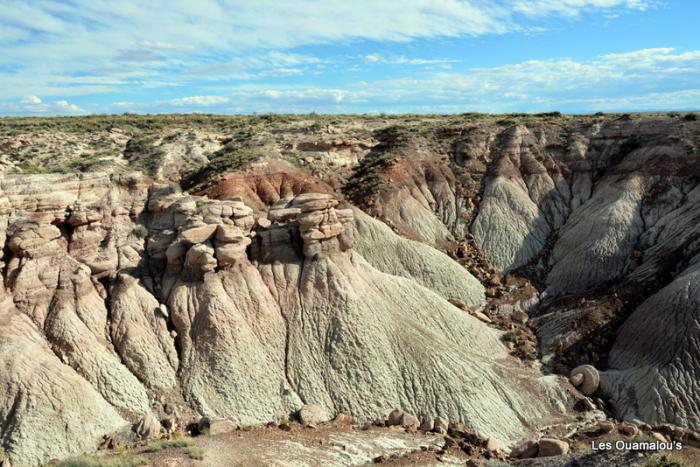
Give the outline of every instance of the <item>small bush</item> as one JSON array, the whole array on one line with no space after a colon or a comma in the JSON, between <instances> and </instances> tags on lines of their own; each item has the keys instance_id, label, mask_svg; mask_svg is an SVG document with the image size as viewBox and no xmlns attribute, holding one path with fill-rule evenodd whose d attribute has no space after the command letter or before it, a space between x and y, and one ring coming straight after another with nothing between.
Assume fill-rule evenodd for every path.
<instances>
[{"instance_id":1,"label":"small bush","mask_svg":"<svg viewBox=\"0 0 700 467\"><path fill-rule=\"evenodd\" d=\"M649 458L645 465L647 467L686 467L688 464L687 460L683 458L677 454L668 452L660 453L654 455Z\"/></svg>"},{"instance_id":2,"label":"small bush","mask_svg":"<svg viewBox=\"0 0 700 467\"><path fill-rule=\"evenodd\" d=\"M505 333L502 338L504 341L509 342L516 343L517 341L517 335L512 331L508 331L510 332Z\"/></svg>"},{"instance_id":3,"label":"small bush","mask_svg":"<svg viewBox=\"0 0 700 467\"><path fill-rule=\"evenodd\" d=\"M183 448L193 446L194 442L188 439L174 439L167 441L155 441L148 444L146 448L146 452L156 452L164 449L171 448Z\"/></svg>"},{"instance_id":4,"label":"small bush","mask_svg":"<svg viewBox=\"0 0 700 467\"><path fill-rule=\"evenodd\" d=\"M143 225L137 225L132 231L135 236L139 238L145 238L148 236L149 232L148 228Z\"/></svg>"},{"instance_id":5,"label":"small bush","mask_svg":"<svg viewBox=\"0 0 700 467\"><path fill-rule=\"evenodd\" d=\"M204 456L204 450L198 447L194 446L193 447L189 447L186 451L190 458L194 460L203 460Z\"/></svg>"},{"instance_id":6,"label":"small bush","mask_svg":"<svg viewBox=\"0 0 700 467\"><path fill-rule=\"evenodd\" d=\"M58 464L58 467L134 467L147 465L147 462L143 459L106 458L102 459L85 455L76 457L69 458L62 461Z\"/></svg>"},{"instance_id":7,"label":"small bush","mask_svg":"<svg viewBox=\"0 0 700 467\"><path fill-rule=\"evenodd\" d=\"M683 118L684 121L697 121L698 119L698 115L695 113L687 113Z\"/></svg>"}]
</instances>

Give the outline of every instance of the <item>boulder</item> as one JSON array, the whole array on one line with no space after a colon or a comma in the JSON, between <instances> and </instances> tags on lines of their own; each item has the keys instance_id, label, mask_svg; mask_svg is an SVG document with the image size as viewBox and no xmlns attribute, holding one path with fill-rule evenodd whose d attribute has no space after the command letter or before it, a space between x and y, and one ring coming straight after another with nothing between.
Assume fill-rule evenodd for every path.
<instances>
[{"instance_id":1,"label":"boulder","mask_svg":"<svg viewBox=\"0 0 700 467\"><path fill-rule=\"evenodd\" d=\"M478 310L475 310L470 313L474 316L474 317L485 323L491 323L492 321L489 317L482 312Z\"/></svg>"},{"instance_id":2,"label":"boulder","mask_svg":"<svg viewBox=\"0 0 700 467\"><path fill-rule=\"evenodd\" d=\"M402 418L404 414L403 410L397 408L391 411L388 416L387 419L386 425L389 426L393 426L400 425L401 423Z\"/></svg>"},{"instance_id":3,"label":"boulder","mask_svg":"<svg viewBox=\"0 0 700 467\"><path fill-rule=\"evenodd\" d=\"M485 446L488 451L492 452L496 452L500 450L501 448L501 444L499 440L495 438L491 437L489 437L486 441L486 442Z\"/></svg>"},{"instance_id":4,"label":"boulder","mask_svg":"<svg viewBox=\"0 0 700 467\"><path fill-rule=\"evenodd\" d=\"M616 426L615 423L607 420L602 420L604 421L600 421L597 425L597 428L600 432L605 434L610 433L614 430Z\"/></svg>"},{"instance_id":5,"label":"boulder","mask_svg":"<svg viewBox=\"0 0 700 467\"><path fill-rule=\"evenodd\" d=\"M194 245L203 243L213 236L217 230L218 226L217 224L206 224L204 225L190 228L182 231L180 235L183 240L189 243Z\"/></svg>"},{"instance_id":6,"label":"boulder","mask_svg":"<svg viewBox=\"0 0 700 467\"><path fill-rule=\"evenodd\" d=\"M512 320L516 322L521 324L525 324L528 320L529 318L528 314L523 311L519 310L513 311L510 316Z\"/></svg>"},{"instance_id":7,"label":"boulder","mask_svg":"<svg viewBox=\"0 0 700 467\"><path fill-rule=\"evenodd\" d=\"M302 406L298 413L299 419L303 424L312 424L317 425L331 420L331 418L327 411L323 408L313 403L309 403Z\"/></svg>"},{"instance_id":8,"label":"boulder","mask_svg":"<svg viewBox=\"0 0 700 467\"><path fill-rule=\"evenodd\" d=\"M634 423L628 422L622 422L618 427L618 431L622 434L626 436L634 436L638 434L639 434L639 428Z\"/></svg>"},{"instance_id":9,"label":"boulder","mask_svg":"<svg viewBox=\"0 0 700 467\"><path fill-rule=\"evenodd\" d=\"M564 441L552 438L541 438L538 443L538 457L550 457L564 455L569 452L569 444Z\"/></svg>"},{"instance_id":10,"label":"boulder","mask_svg":"<svg viewBox=\"0 0 700 467\"><path fill-rule=\"evenodd\" d=\"M236 425L230 420L223 418L218 418L202 417L198 423L198 429L200 433L206 433L212 436L231 432L236 430Z\"/></svg>"},{"instance_id":11,"label":"boulder","mask_svg":"<svg viewBox=\"0 0 700 467\"><path fill-rule=\"evenodd\" d=\"M333 420L334 424L344 425L348 425L353 423L353 418L351 414L346 412L338 412Z\"/></svg>"},{"instance_id":12,"label":"boulder","mask_svg":"<svg viewBox=\"0 0 700 467\"><path fill-rule=\"evenodd\" d=\"M421 423L419 427L419 430L423 432L429 432L433 431L434 427L434 421L432 417L427 416L423 416Z\"/></svg>"},{"instance_id":13,"label":"boulder","mask_svg":"<svg viewBox=\"0 0 700 467\"><path fill-rule=\"evenodd\" d=\"M594 367L590 365L582 365L573 369L570 374L570 380L573 385L578 388L581 393L588 396L592 395L598 389L600 382L600 376L598 370Z\"/></svg>"},{"instance_id":14,"label":"boulder","mask_svg":"<svg viewBox=\"0 0 700 467\"><path fill-rule=\"evenodd\" d=\"M420 422L416 416L407 413L403 413L400 419L399 425L405 428L410 429L416 429L420 426Z\"/></svg>"},{"instance_id":15,"label":"boulder","mask_svg":"<svg viewBox=\"0 0 700 467\"><path fill-rule=\"evenodd\" d=\"M520 443L511 449L510 455L514 458L521 459L533 458L538 456L539 448L538 442L533 441L529 440Z\"/></svg>"},{"instance_id":16,"label":"boulder","mask_svg":"<svg viewBox=\"0 0 700 467\"><path fill-rule=\"evenodd\" d=\"M161 426L160 422L154 415L149 413L143 416L137 424L135 430L140 439L155 439L160 437L161 431Z\"/></svg>"},{"instance_id":17,"label":"boulder","mask_svg":"<svg viewBox=\"0 0 700 467\"><path fill-rule=\"evenodd\" d=\"M449 423L447 419L438 416L434 418L433 425L433 431L440 434L446 434L448 430Z\"/></svg>"}]
</instances>

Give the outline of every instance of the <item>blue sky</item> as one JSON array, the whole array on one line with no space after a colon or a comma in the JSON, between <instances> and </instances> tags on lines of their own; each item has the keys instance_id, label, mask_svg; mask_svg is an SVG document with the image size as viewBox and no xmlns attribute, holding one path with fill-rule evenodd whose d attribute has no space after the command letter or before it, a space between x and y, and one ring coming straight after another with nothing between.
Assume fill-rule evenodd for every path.
<instances>
[{"instance_id":1,"label":"blue sky","mask_svg":"<svg viewBox=\"0 0 700 467\"><path fill-rule=\"evenodd\" d=\"M63 115L136 112L141 113L197 112L210 113L382 113L537 112L557 110L564 112L700 110L700 1L645 0L295 0L153 0L147 1L113 0L20 1L0 0L0 115Z\"/></svg>"}]
</instances>

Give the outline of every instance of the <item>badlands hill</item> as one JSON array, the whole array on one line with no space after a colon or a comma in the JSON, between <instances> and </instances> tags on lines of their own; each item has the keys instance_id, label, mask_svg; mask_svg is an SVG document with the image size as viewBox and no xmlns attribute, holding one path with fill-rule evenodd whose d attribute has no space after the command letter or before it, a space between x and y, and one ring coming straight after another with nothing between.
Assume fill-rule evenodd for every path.
<instances>
[{"instance_id":1,"label":"badlands hill","mask_svg":"<svg viewBox=\"0 0 700 467\"><path fill-rule=\"evenodd\" d=\"M700 128L696 114L563 116L491 115L371 117L265 116L243 117L190 116L0 119L0 230L2 278L0 285L0 454L18 465L33 465L95 449L106 434L127 431L137 422L140 435L154 419L171 431L203 416L246 427L296 417L303 406L332 416L348 412L358 424L383 419L396 407L420 420L443 419L500 444L503 453L544 435L545 429L579 423L581 401L601 417L661 428L678 436L700 430Z\"/></svg>"}]
</instances>

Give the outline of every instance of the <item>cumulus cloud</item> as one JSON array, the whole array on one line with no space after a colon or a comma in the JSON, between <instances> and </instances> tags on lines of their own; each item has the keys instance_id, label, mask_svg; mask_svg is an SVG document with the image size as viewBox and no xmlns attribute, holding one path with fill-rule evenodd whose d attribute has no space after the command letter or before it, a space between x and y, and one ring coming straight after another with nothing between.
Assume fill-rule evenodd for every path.
<instances>
[{"instance_id":1,"label":"cumulus cloud","mask_svg":"<svg viewBox=\"0 0 700 467\"><path fill-rule=\"evenodd\" d=\"M520 16L543 18L552 15L568 15L592 9L614 12L621 8L642 9L649 2L641 0L444 0L357 0L350 2L343 0L280 2L276 0L203 0L195 2L160 0L149 1L123 0L116 9L112 0L75 0L70 2L5 0L0 18L0 72L0 99L14 99L26 94L67 95L115 92L125 89L138 89L149 84L173 80L179 85L188 85L191 77L210 80L237 79L258 79L271 76L317 73L323 59L290 52L292 48L306 45L344 43L355 40L404 42L418 39L498 34L529 29L537 25L523 26ZM76 87L69 80L92 76L94 84ZM211 74L206 71L212 68L221 70L228 66L229 70ZM365 60L382 60L369 54Z\"/></svg>"},{"instance_id":2,"label":"cumulus cloud","mask_svg":"<svg viewBox=\"0 0 700 467\"><path fill-rule=\"evenodd\" d=\"M34 95L26 95L16 102L0 103L0 113L14 114L45 115L74 115L88 113L84 109L63 99L52 101L45 101L38 96Z\"/></svg>"},{"instance_id":3,"label":"cumulus cloud","mask_svg":"<svg viewBox=\"0 0 700 467\"><path fill-rule=\"evenodd\" d=\"M196 2L161 0L148 1L124 0L117 9L111 0L74 0L70 2L4 0L0 23L0 113L50 114L55 113L76 114L86 112L73 101L96 111L194 111L206 107L208 111L231 112L276 111L368 111L390 107L407 111L445 110L518 110L529 102L530 108L569 104L577 94L580 108L610 95L629 96L629 104L642 105L642 93L632 100L630 82L649 95L680 92L678 77L683 76L685 89L697 88L699 50L680 52L669 47L612 53L585 62L566 58L529 61L488 68L470 68L462 61L410 52L392 53L392 48L376 44L379 52L319 57L307 52L310 45L381 43L532 32L552 18L569 18L597 13L609 16L652 8L657 0L357 0L350 2L343 0L281 2L274 0L203 0ZM347 82L367 78L362 71L390 69L393 79ZM82 104L97 94L102 95L94 104ZM103 104L108 96L119 104ZM327 80L331 73L344 79Z\"/></svg>"},{"instance_id":4,"label":"cumulus cloud","mask_svg":"<svg viewBox=\"0 0 700 467\"><path fill-rule=\"evenodd\" d=\"M589 61L578 61L568 58L527 61L495 67L468 69L462 72L444 71L424 74L419 77L412 73L405 77L371 81L362 81L340 88L272 89L239 91L235 96L242 112L260 111L297 112L380 112L392 109L396 112L534 112L554 110L587 112L625 110L699 109L700 102L700 51L679 52L672 48L658 48L603 55Z\"/></svg>"},{"instance_id":5,"label":"cumulus cloud","mask_svg":"<svg viewBox=\"0 0 700 467\"><path fill-rule=\"evenodd\" d=\"M379 54L374 53L372 54L368 54L364 56L364 61L368 63L379 63L385 60L383 56Z\"/></svg>"},{"instance_id":6,"label":"cumulus cloud","mask_svg":"<svg viewBox=\"0 0 700 467\"><path fill-rule=\"evenodd\" d=\"M20 102L22 104L34 104L32 105L40 104L42 103L42 99L37 96L31 95L27 95L22 98Z\"/></svg>"},{"instance_id":7,"label":"cumulus cloud","mask_svg":"<svg viewBox=\"0 0 700 467\"><path fill-rule=\"evenodd\" d=\"M169 101L169 104L179 107L206 107L224 104L229 102L230 98L223 96L210 95L206 96L189 96Z\"/></svg>"},{"instance_id":8,"label":"cumulus cloud","mask_svg":"<svg viewBox=\"0 0 700 467\"><path fill-rule=\"evenodd\" d=\"M620 8L643 11L652 6L652 1L648 0L514 0L512 3L512 9L516 12L532 16L539 16L551 14L555 14L569 16L577 16L582 13L589 12L593 10L611 10L616 8ZM617 16L615 13L610 15Z\"/></svg>"},{"instance_id":9,"label":"cumulus cloud","mask_svg":"<svg viewBox=\"0 0 700 467\"><path fill-rule=\"evenodd\" d=\"M403 55L390 56L386 56L376 53L364 55L363 59L366 63L373 64L405 65L430 65L456 63L460 60L453 59L431 58L411 57L407 57Z\"/></svg>"}]
</instances>

